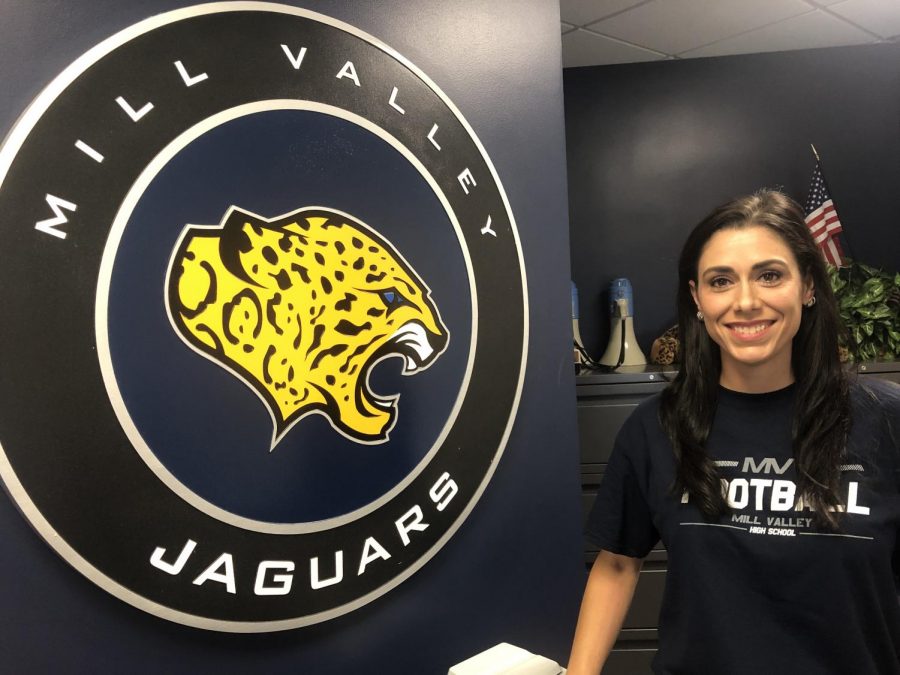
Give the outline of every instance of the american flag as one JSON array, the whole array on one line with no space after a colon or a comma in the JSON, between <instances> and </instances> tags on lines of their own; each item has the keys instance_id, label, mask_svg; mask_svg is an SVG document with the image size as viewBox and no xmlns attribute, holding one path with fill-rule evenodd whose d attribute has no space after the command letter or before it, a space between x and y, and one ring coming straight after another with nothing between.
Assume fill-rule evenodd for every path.
<instances>
[{"instance_id":1,"label":"american flag","mask_svg":"<svg viewBox=\"0 0 900 675\"><path fill-rule=\"evenodd\" d=\"M818 159L817 159L805 207L806 215L805 221L816 243L822 250L825 261L837 267L843 267L843 251L837 235L843 230L833 202L828 192Z\"/></svg>"}]
</instances>

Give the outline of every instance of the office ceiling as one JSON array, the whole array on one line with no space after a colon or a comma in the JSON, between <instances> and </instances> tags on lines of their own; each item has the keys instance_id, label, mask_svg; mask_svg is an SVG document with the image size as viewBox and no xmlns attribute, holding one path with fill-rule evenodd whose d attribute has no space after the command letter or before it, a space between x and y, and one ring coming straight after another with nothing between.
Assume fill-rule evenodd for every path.
<instances>
[{"instance_id":1,"label":"office ceiling","mask_svg":"<svg viewBox=\"0 0 900 675\"><path fill-rule=\"evenodd\" d=\"M563 67L571 67L714 56L900 41L900 0L560 0L561 11Z\"/></svg>"}]
</instances>

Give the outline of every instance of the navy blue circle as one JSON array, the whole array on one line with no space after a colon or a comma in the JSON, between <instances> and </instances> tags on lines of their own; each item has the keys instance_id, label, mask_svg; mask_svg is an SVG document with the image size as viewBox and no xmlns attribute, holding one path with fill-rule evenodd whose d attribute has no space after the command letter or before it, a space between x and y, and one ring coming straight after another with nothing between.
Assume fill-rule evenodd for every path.
<instances>
[{"instance_id":1,"label":"navy blue circle","mask_svg":"<svg viewBox=\"0 0 900 675\"><path fill-rule=\"evenodd\" d=\"M143 193L124 231L111 275L108 316L110 350L117 384L134 425L156 457L183 484L208 502L242 517L273 523L311 522L345 514L370 503L399 483L424 457L443 429L462 384L472 327L469 281L459 240L440 201L418 171L394 148L376 135L343 119L312 111L278 110L242 116L206 132L171 159ZM191 350L177 335L167 317L164 300L166 267L185 225L216 225L233 205L269 219L310 205L340 210L369 225L394 245L428 286L450 336L447 350L425 371L401 377L402 360L391 358L375 366L370 377L371 389L380 396L399 393L397 420L387 443L361 445L338 434L321 414L306 416L269 452L273 423L263 403L249 387L226 370Z\"/></svg>"}]
</instances>

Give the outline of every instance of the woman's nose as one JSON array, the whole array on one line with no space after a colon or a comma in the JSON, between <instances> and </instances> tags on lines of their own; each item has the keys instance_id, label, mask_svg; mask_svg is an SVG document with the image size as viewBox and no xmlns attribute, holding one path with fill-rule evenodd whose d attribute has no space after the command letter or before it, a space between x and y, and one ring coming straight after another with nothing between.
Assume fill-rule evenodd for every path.
<instances>
[{"instance_id":1,"label":"woman's nose","mask_svg":"<svg viewBox=\"0 0 900 675\"><path fill-rule=\"evenodd\" d=\"M745 312L759 308L759 300L757 290L753 284L748 282L742 282L739 287L738 294L736 301L736 309Z\"/></svg>"}]
</instances>

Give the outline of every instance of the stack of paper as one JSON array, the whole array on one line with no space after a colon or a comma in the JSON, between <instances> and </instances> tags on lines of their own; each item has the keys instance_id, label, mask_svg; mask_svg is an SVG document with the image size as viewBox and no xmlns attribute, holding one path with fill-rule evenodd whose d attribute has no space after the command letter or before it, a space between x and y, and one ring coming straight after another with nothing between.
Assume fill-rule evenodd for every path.
<instances>
[{"instance_id":1,"label":"stack of paper","mask_svg":"<svg viewBox=\"0 0 900 675\"><path fill-rule=\"evenodd\" d=\"M535 655L521 648L505 643L501 643L450 668L448 675L561 675L565 673L565 669L561 668L557 663L539 655Z\"/></svg>"}]
</instances>

